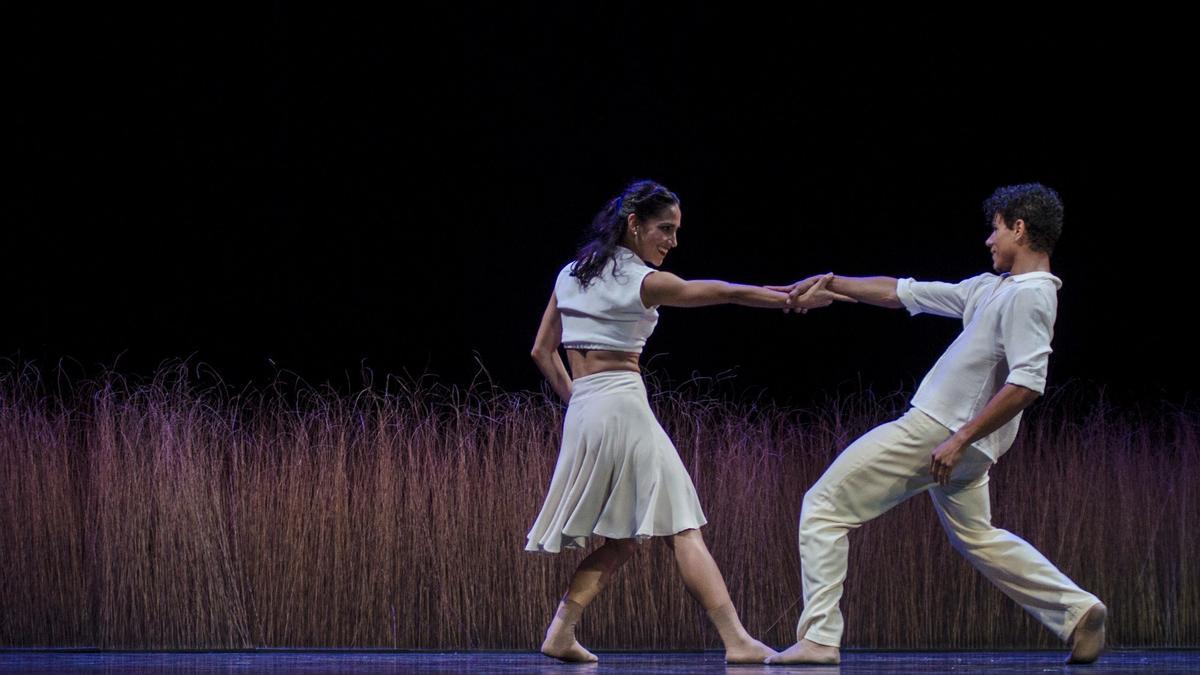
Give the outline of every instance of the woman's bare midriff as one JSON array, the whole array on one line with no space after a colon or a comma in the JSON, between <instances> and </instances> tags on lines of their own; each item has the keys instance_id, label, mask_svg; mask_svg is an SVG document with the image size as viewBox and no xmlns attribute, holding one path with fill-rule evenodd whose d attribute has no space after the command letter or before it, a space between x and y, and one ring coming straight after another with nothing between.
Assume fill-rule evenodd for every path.
<instances>
[{"instance_id":1,"label":"woman's bare midriff","mask_svg":"<svg viewBox=\"0 0 1200 675\"><path fill-rule=\"evenodd\" d=\"M602 350L588 350L566 349L572 379L577 379L600 372L618 370L630 371L640 373L639 360L639 354L631 352L626 352Z\"/></svg>"}]
</instances>

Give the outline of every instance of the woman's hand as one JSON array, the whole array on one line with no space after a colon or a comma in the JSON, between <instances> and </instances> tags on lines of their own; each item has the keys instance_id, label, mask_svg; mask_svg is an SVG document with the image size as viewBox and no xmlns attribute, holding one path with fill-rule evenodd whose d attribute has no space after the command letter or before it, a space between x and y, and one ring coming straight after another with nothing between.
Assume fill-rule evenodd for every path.
<instances>
[{"instance_id":1,"label":"woman's hand","mask_svg":"<svg viewBox=\"0 0 1200 675\"><path fill-rule=\"evenodd\" d=\"M788 305L790 310L805 313L809 310L829 306L835 301L852 302L857 302L854 298L826 289L834 277L831 272L823 275L812 277L792 285L792 287L783 287L779 289L787 288L789 294Z\"/></svg>"},{"instance_id":2,"label":"woman's hand","mask_svg":"<svg viewBox=\"0 0 1200 675\"><path fill-rule=\"evenodd\" d=\"M561 315L557 306L556 294L552 293L541 321L531 353L532 358L555 392L565 402L569 402L572 391L572 380L565 367L558 352L562 336L562 328Z\"/></svg>"}]
</instances>

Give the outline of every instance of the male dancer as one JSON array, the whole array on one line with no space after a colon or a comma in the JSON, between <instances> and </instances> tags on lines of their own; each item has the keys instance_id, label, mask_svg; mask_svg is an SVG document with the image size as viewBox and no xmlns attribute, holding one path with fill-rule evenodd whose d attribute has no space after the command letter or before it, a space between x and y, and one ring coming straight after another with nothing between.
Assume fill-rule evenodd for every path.
<instances>
[{"instance_id":1,"label":"male dancer","mask_svg":"<svg viewBox=\"0 0 1200 675\"><path fill-rule=\"evenodd\" d=\"M988 468L1009 448L1016 435L1022 410L1043 394L1060 281L1050 273L1050 255L1062 229L1062 204L1056 192L1037 183L998 188L983 206L993 230L987 241L997 275L986 273L954 284L882 277L853 278L834 275L827 289L873 305L962 319L964 330L925 376L905 416L871 430L844 450L804 497L799 532L805 606L797 627L797 643L767 663L839 663L843 621L838 605L847 568L847 533L918 493L928 490L939 518L954 547L999 588L1071 646L1070 663L1092 663L1103 649L1107 609L1097 597L1081 589L1024 539L991 525ZM814 277L778 289L797 297L821 277Z\"/></svg>"}]
</instances>

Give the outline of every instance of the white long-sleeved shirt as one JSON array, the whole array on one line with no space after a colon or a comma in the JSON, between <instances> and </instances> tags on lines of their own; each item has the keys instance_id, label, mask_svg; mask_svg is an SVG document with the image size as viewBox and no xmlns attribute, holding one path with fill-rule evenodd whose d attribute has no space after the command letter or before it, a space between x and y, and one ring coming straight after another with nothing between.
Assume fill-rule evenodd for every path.
<instances>
[{"instance_id":1,"label":"white long-sleeved shirt","mask_svg":"<svg viewBox=\"0 0 1200 675\"><path fill-rule=\"evenodd\" d=\"M908 278L897 281L897 296L912 315L923 313L962 319L964 328L923 379L911 404L954 432L977 417L993 396L1008 382L1040 393L1044 391L1057 305L1057 293L1062 281L1048 272L1031 272L1018 275L982 274L954 284L942 282L921 282ZM972 444L995 461L1008 450L1016 436L1021 416L1019 412L1011 421Z\"/></svg>"}]
</instances>

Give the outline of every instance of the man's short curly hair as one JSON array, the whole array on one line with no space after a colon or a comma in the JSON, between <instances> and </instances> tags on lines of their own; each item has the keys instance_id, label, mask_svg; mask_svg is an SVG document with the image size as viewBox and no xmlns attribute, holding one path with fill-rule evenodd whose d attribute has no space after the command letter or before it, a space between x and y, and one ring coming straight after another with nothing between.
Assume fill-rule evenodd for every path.
<instances>
[{"instance_id":1,"label":"man's short curly hair","mask_svg":"<svg viewBox=\"0 0 1200 675\"><path fill-rule=\"evenodd\" d=\"M1029 236L1029 245L1032 250L1051 254L1061 234L1063 219L1063 206L1059 195L1052 189L1037 183L1030 183L999 187L983 204L983 211L990 226L996 214L1000 215L1006 225L1011 226L1017 219L1024 220Z\"/></svg>"}]
</instances>

